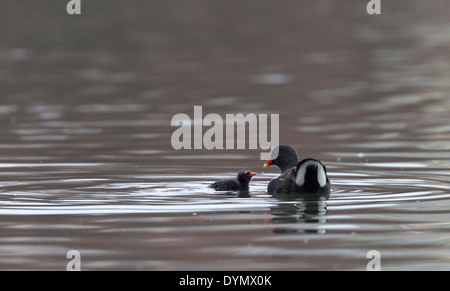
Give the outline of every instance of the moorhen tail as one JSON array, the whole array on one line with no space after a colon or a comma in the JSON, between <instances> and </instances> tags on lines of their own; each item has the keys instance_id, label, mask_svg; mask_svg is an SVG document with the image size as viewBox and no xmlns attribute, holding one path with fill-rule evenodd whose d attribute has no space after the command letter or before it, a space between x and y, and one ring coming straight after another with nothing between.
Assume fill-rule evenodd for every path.
<instances>
[{"instance_id":1,"label":"moorhen tail","mask_svg":"<svg viewBox=\"0 0 450 291\"><path fill-rule=\"evenodd\" d=\"M309 158L301 161L298 164L295 168L290 169L281 175L281 180L274 192L279 194L286 193L321 194L329 194L331 188L329 179L327 175L326 168L320 161Z\"/></svg>"}]
</instances>

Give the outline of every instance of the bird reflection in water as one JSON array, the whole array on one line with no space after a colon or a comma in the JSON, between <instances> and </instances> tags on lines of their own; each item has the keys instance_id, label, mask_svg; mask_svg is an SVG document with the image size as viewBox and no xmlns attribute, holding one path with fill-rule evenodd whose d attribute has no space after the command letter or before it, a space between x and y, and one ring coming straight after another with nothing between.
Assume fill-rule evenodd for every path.
<instances>
[{"instance_id":1,"label":"bird reflection in water","mask_svg":"<svg viewBox=\"0 0 450 291\"><path fill-rule=\"evenodd\" d=\"M326 230L316 227L320 224L326 224L327 204L327 200L330 194L317 195L319 194L305 194L301 195L297 194L277 194L273 196L278 199L279 203L275 206L270 208L272 216L271 222L274 224L278 224L281 226L273 229L273 233L297 233L301 232L308 233L317 233L324 234ZM303 224L299 227L293 227L284 224Z\"/></svg>"}]
</instances>

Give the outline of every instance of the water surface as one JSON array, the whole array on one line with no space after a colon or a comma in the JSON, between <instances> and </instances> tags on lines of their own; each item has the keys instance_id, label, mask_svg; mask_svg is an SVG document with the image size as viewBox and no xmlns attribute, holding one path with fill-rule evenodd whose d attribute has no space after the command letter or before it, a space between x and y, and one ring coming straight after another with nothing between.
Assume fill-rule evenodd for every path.
<instances>
[{"instance_id":1,"label":"water surface","mask_svg":"<svg viewBox=\"0 0 450 291\"><path fill-rule=\"evenodd\" d=\"M382 16L367 16L364 2L339 4L329 1L242 1L237 7L225 1L158 2L138 1L107 1L83 2L82 16L66 16L64 6L51 1L45 4L9 3L1 10L0 69L0 270L66 270L68 250L79 250L83 270L366 270L368 250L379 250L382 270L448 270L450 261L450 126L449 5L444 1L423 2L409 1L383 2ZM193 116L194 105L203 105L203 114L267 113L280 115L280 143L294 145L303 158L312 157L322 160L327 166L332 185L331 197L273 197L265 192L268 183L278 170L270 167L261 173L264 161L259 161L260 150L174 150L170 144L172 116L180 112ZM217 179L234 176L241 169L257 170L248 195L214 192L206 186Z\"/></svg>"}]
</instances>

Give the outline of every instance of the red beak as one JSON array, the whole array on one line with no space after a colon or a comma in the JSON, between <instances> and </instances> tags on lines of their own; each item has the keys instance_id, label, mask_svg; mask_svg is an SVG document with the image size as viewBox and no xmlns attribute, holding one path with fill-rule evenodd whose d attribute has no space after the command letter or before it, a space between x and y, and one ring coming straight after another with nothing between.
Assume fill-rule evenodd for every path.
<instances>
[{"instance_id":1,"label":"red beak","mask_svg":"<svg viewBox=\"0 0 450 291\"><path fill-rule=\"evenodd\" d=\"M272 163L272 159L268 159L270 160L267 160L263 166L263 168L265 168L271 165Z\"/></svg>"},{"instance_id":2,"label":"red beak","mask_svg":"<svg viewBox=\"0 0 450 291\"><path fill-rule=\"evenodd\" d=\"M250 172L248 175L250 176L248 177L252 177L256 175L258 173L254 172Z\"/></svg>"}]
</instances>

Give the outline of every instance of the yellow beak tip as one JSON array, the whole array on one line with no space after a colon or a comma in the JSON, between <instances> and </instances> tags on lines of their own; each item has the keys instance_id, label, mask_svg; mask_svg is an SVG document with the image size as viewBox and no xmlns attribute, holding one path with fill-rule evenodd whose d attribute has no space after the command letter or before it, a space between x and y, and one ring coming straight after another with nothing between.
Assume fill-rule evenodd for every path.
<instances>
[{"instance_id":1,"label":"yellow beak tip","mask_svg":"<svg viewBox=\"0 0 450 291\"><path fill-rule=\"evenodd\" d=\"M269 166L266 162L263 166L263 168L267 168Z\"/></svg>"}]
</instances>

